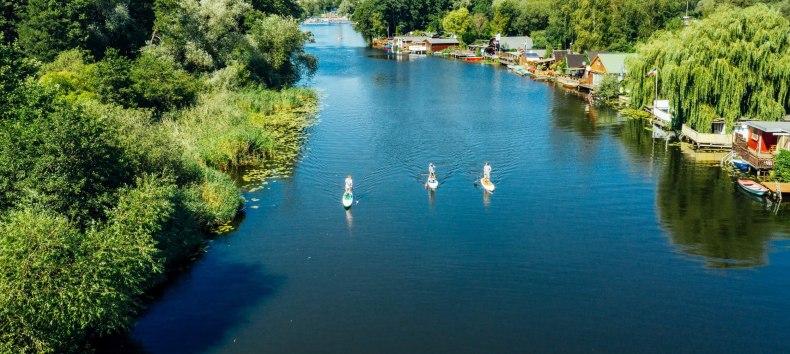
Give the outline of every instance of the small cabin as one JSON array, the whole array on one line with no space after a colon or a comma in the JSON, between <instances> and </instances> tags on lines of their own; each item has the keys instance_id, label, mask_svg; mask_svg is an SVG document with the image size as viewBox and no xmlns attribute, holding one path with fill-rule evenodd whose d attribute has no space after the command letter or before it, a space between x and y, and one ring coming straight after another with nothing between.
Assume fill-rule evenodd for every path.
<instances>
[{"instance_id":1,"label":"small cabin","mask_svg":"<svg viewBox=\"0 0 790 354\"><path fill-rule=\"evenodd\" d=\"M404 51L413 51L421 49L423 52L426 50L425 46L425 42L428 37L420 36L399 36L394 38L394 47L398 48ZM411 49L413 47L416 49Z\"/></svg>"},{"instance_id":2,"label":"small cabin","mask_svg":"<svg viewBox=\"0 0 790 354\"><path fill-rule=\"evenodd\" d=\"M773 162L778 149L782 148L786 149L790 143L790 122L784 121L771 122L763 121L750 121L744 123L745 127L740 134L734 134L735 137L733 147L733 151L748 163L757 171L773 169Z\"/></svg>"},{"instance_id":3,"label":"small cabin","mask_svg":"<svg viewBox=\"0 0 790 354\"><path fill-rule=\"evenodd\" d=\"M425 41L425 45L428 51L433 52L438 52L453 47L458 47L459 43L457 39L451 38L427 38Z\"/></svg>"},{"instance_id":4,"label":"small cabin","mask_svg":"<svg viewBox=\"0 0 790 354\"><path fill-rule=\"evenodd\" d=\"M565 74L570 75L577 78L582 76L585 70L585 66L586 62L585 56L581 54L568 53L564 56L565 64Z\"/></svg>"},{"instance_id":5,"label":"small cabin","mask_svg":"<svg viewBox=\"0 0 790 354\"><path fill-rule=\"evenodd\" d=\"M598 86L603 79L604 78L609 75L614 75L620 77L624 77L626 73L625 61L629 58L635 56L635 54L611 53L599 53L595 58L591 60L587 77L587 84L594 86Z\"/></svg>"}]
</instances>

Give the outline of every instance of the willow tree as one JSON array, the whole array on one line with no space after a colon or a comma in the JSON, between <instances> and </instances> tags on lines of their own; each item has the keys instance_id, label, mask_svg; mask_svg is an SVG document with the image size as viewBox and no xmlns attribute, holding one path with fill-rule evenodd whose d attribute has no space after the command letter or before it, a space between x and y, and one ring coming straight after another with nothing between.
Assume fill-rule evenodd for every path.
<instances>
[{"instance_id":1,"label":"willow tree","mask_svg":"<svg viewBox=\"0 0 790 354\"><path fill-rule=\"evenodd\" d=\"M649 104L655 97L655 79L644 75L654 68L658 69L658 97L669 99L674 116L673 127L678 128L685 123L700 132L710 132L712 120L725 118L728 130L732 129L734 122L743 117L751 119L775 121L783 117L790 109L790 27L788 19L763 4L742 10L731 9L719 12L680 31L660 34L647 43L638 47L638 56L628 63L630 76L628 84L631 90L632 104L637 108Z\"/></svg>"}]
</instances>

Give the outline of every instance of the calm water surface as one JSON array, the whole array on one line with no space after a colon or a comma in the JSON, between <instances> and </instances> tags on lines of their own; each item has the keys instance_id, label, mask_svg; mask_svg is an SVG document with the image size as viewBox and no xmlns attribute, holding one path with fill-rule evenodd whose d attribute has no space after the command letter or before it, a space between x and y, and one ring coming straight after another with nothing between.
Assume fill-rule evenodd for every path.
<instances>
[{"instance_id":1,"label":"calm water surface","mask_svg":"<svg viewBox=\"0 0 790 354\"><path fill-rule=\"evenodd\" d=\"M310 48L322 65L310 84L323 94L323 109L291 178L275 180L263 190L247 194L247 215L237 231L216 239L193 268L178 278L140 319L130 336L137 350L153 353L369 353L682 352L790 352L790 212L740 194L730 177L705 158L655 138L639 122L620 119L613 110L588 106L583 99L551 86L512 75L501 69L432 58L397 60L368 49L349 25L308 27L317 36ZM345 175L354 175L357 203L348 213L339 204ZM496 192L488 195L476 184L486 160L492 164ZM423 189L427 164L434 161L441 184L435 193Z\"/></svg>"}]
</instances>

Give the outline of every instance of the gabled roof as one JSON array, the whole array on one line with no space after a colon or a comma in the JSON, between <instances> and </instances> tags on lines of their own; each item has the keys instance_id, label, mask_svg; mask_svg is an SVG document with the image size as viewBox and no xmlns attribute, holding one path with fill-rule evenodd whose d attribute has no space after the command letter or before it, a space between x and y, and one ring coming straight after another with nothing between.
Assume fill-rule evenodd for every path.
<instances>
[{"instance_id":1,"label":"gabled roof","mask_svg":"<svg viewBox=\"0 0 790 354\"><path fill-rule=\"evenodd\" d=\"M583 53L586 54L588 59L588 63L591 63L595 58L599 54L601 54L605 52L597 51L587 50Z\"/></svg>"},{"instance_id":2,"label":"gabled roof","mask_svg":"<svg viewBox=\"0 0 790 354\"><path fill-rule=\"evenodd\" d=\"M500 37L500 48L519 49L531 49L533 45L533 42L531 38L527 36L522 36L518 37Z\"/></svg>"},{"instance_id":3,"label":"gabled roof","mask_svg":"<svg viewBox=\"0 0 790 354\"><path fill-rule=\"evenodd\" d=\"M564 59L567 54L570 54L566 51L562 50L556 50L558 51L553 51L552 54L555 61L560 61Z\"/></svg>"},{"instance_id":4,"label":"gabled roof","mask_svg":"<svg viewBox=\"0 0 790 354\"><path fill-rule=\"evenodd\" d=\"M625 65L625 61L627 58L635 56L637 54L629 53L599 53L597 58L599 58L604 67L609 74L619 74L627 72Z\"/></svg>"},{"instance_id":5,"label":"gabled roof","mask_svg":"<svg viewBox=\"0 0 790 354\"><path fill-rule=\"evenodd\" d=\"M528 58L539 58L541 57L538 53L530 52L527 52L523 53L523 55Z\"/></svg>"},{"instance_id":6,"label":"gabled roof","mask_svg":"<svg viewBox=\"0 0 790 354\"><path fill-rule=\"evenodd\" d=\"M567 54L566 53L565 58L567 61L566 67L569 68L577 68L584 67L585 63L585 59L584 55L580 54Z\"/></svg>"},{"instance_id":7,"label":"gabled roof","mask_svg":"<svg viewBox=\"0 0 790 354\"><path fill-rule=\"evenodd\" d=\"M395 39L399 39L405 42L418 42L426 40L429 37L423 36L397 36L399 37L395 37Z\"/></svg>"},{"instance_id":8,"label":"gabled roof","mask_svg":"<svg viewBox=\"0 0 790 354\"><path fill-rule=\"evenodd\" d=\"M426 41L427 42L431 44L459 44L458 40L457 39L449 38L427 38Z\"/></svg>"},{"instance_id":9,"label":"gabled roof","mask_svg":"<svg viewBox=\"0 0 790 354\"><path fill-rule=\"evenodd\" d=\"M765 132L774 133L790 133L790 122L780 121L751 121L746 123L745 125L753 127Z\"/></svg>"}]
</instances>

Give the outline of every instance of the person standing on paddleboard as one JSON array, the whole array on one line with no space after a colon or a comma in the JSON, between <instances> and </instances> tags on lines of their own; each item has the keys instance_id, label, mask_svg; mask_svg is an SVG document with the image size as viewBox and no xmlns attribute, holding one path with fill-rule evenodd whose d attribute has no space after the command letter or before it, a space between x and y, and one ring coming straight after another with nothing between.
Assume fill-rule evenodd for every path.
<instances>
[{"instance_id":1,"label":"person standing on paddleboard","mask_svg":"<svg viewBox=\"0 0 790 354\"><path fill-rule=\"evenodd\" d=\"M428 167L429 171L429 178L431 179L435 179L435 167L433 163L431 162Z\"/></svg>"},{"instance_id":2,"label":"person standing on paddleboard","mask_svg":"<svg viewBox=\"0 0 790 354\"><path fill-rule=\"evenodd\" d=\"M345 179L345 191L346 193L350 193L353 186L352 176L351 175L347 175L349 176Z\"/></svg>"},{"instance_id":3,"label":"person standing on paddleboard","mask_svg":"<svg viewBox=\"0 0 790 354\"><path fill-rule=\"evenodd\" d=\"M492 169L489 163L487 161L484 167L484 177L486 180L490 180L490 174Z\"/></svg>"}]
</instances>

